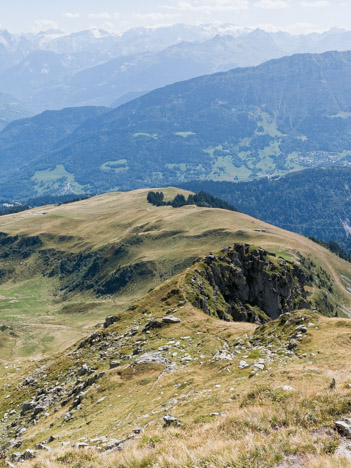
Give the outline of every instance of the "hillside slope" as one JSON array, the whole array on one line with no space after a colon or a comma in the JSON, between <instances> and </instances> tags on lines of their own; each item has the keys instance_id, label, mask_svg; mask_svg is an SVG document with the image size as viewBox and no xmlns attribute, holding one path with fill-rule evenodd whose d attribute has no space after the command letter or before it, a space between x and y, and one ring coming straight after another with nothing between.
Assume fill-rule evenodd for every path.
<instances>
[{"instance_id":1,"label":"hillside slope","mask_svg":"<svg viewBox=\"0 0 351 468\"><path fill-rule=\"evenodd\" d=\"M64 348L86 333L107 315L124 310L149 290L188 267L201 255L227 247L235 242L259 246L285 259L302 265L313 284L306 287L314 306L327 315L350 315L350 299L351 265L320 246L298 235L272 226L243 214L230 211L189 206L175 209L169 206L155 207L147 203L145 189L136 192L108 194L66 205L42 207L0 218L0 270L1 324L5 327L1 334L0 356L6 359L23 358ZM166 199L172 199L179 189L164 189Z\"/></svg>"},{"instance_id":2,"label":"hillside slope","mask_svg":"<svg viewBox=\"0 0 351 468\"><path fill-rule=\"evenodd\" d=\"M33 114L35 112L31 112L31 109L28 108L21 102L8 94L0 93L0 131L9 123L14 120L23 118Z\"/></svg>"},{"instance_id":3,"label":"hillside slope","mask_svg":"<svg viewBox=\"0 0 351 468\"><path fill-rule=\"evenodd\" d=\"M351 249L350 231L351 220L350 215L351 189L350 185L351 167L326 167L295 172L281 177L263 178L254 181L237 183L206 181L196 181L178 185L181 187L198 192L203 190L216 196L236 206L241 211L275 225L308 236L313 236L326 241L333 240L339 242L347 249Z\"/></svg>"},{"instance_id":4,"label":"hillside slope","mask_svg":"<svg viewBox=\"0 0 351 468\"><path fill-rule=\"evenodd\" d=\"M5 174L12 170L17 170L38 160L42 154L60 147L68 136L76 131L85 121L88 126L91 121L111 110L104 107L81 107L79 108L70 108L59 111L46 111L33 117L27 118L17 119L9 124L0 134L0 139L2 167L1 166L0 173Z\"/></svg>"},{"instance_id":5,"label":"hillside slope","mask_svg":"<svg viewBox=\"0 0 351 468\"><path fill-rule=\"evenodd\" d=\"M145 466L205 466L276 467L283 462L311 468L317 466L346 467L349 460L348 441L335 431L335 421L347 418L350 408L349 354L350 346L350 321L340 318L351 314L351 265L303 237L233 211L187 206L180 208L149 205L146 189L128 193L112 193L65 205L42 207L0 218L0 447L0 467L23 460L23 467L42 466L140 467ZM173 199L179 189L163 189L166 200Z\"/></svg>"},{"instance_id":6,"label":"hillside slope","mask_svg":"<svg viewBox=\"0 0 351 468\"><path fill-rule=\"evenodd\" d=\"M2 175L0 193L7 196L31 195L37 191L35 180L44 169L56 181L62 178L62 173L56 174L57 166L62 165L65 169L85 191L100 192L117 188L129 189L170 184L181 181L204 179L237 181L265 175L282 174L298 168L350 164L351 103L350 96L351 52L329 52L321 55L302 54L271 61L257 67L238 69L223 73L206 76L168 86L138 98L96 119L93 124L84 124L66 140L63 148L49 151L37 158L28 160L24 168ZM54 185L46 191L56 191Z\"/></svg>"},{"instance_id":7,"label":"hillside slope","mask_svg":"<svg viewBox=\"0 0 351 468\"><path fill-rule=\"evenodd\" d=\"M191 305L189 298L192 276L196 275L205 257L179 275L172 278L119 314L109 318L89 336L65 351L21 370L3 367L4 377L0 381L0 440L6 457L12 461L29 460L22 466L69 465L99 467L122 466L174 466L209 467L228 466L249 467L278 466L281 462L294 463L296 467L348 467L350 454L347 439L336 432L335 421L343 420L344 428L348 427L347 417L350 409L350 381L346 367L350 348L350 325L348 320L331 319L307 310L289 312L262 326L239 322L224 322ZM254 256L261 251L252 249Z\"/></svg>"}]
</instances>

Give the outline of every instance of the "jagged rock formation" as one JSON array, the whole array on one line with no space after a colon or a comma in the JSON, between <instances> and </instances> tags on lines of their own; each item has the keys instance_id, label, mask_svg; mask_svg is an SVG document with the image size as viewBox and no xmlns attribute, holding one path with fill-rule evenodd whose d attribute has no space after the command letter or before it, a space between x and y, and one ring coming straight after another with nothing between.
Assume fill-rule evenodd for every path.
<instances>
[{"instance_id":1,"label":"jagged rock formation","mask_svg":"<svg viewBox=\"0 0 351 468\"><path fill-rule=\"evenodd\" d=\"M235 244L234 246L222 250L219 256L211 254L196 263L196 267L189 279L189 294L191 302L206 313L227 321L252 321L260 322L278 318L281 314L299 309L310 308L304 288L305 282L305 276L302 270L295 264L271 254L260 248L255 248L245 244Z\"/></svg>"}]
</instances>

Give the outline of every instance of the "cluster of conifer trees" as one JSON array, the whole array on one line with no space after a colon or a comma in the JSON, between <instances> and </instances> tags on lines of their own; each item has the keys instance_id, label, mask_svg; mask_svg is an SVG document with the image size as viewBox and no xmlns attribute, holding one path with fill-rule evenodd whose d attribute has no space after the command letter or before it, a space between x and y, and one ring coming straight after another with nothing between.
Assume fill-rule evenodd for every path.
<instances>
[{"instance_id":1,"label":"cluster of conifer trees","mask_svg":"<svg viewBox=\"0 0 351 468\"><path fill-rule=\"evenodd\" d=\"M164 192L157 192L149 191L147 197L147 201L155 206L172 206L173 208L177 208L188 205L195 205L200 207L204 207L217 208L224 209L232 211L237 211L236 208L224 201L218 198L214 197L206 192L202 191L193 195L194 194L190 194L187 198L182 194L177 194L172 201L164 201Z\"/></svg>"}]
</instances>

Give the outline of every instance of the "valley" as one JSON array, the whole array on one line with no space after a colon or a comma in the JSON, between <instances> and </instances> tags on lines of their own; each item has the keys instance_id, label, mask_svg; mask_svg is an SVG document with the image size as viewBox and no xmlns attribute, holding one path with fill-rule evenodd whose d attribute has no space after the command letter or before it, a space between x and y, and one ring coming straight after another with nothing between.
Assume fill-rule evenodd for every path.
<instances>
[{"instance_id":1,"label":"valley","mask_svg":"<svg viewBox=\"0 0 351 468\"><path fill-rule=\"evenodd\" d=\"M44 194L59 195L67 192L95 194L111 191L170 185L199 180L227 181L236 182L259 179L266 176L279 176L299 170L321 167L350 166L350 118L349 79L351 56L349 52L328 52L324 54L301 54L270 61L256 67L241 68L196 78L167 86L148 93L114 109L94 107L70 108L59 111L48 111L32 118L15 121L0 132L0 148L3 164L0 170L0 197L23 200Z\"/></svg>"}]
</instances>

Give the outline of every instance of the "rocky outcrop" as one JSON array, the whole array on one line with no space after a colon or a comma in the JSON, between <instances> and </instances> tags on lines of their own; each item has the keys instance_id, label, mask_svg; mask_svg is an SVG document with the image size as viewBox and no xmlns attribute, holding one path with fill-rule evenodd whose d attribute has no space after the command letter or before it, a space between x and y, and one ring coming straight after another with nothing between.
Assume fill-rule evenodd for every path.
<instances>
[{"instance_id":1,"label":"rocky outcrop","mask_svg":"<svg viewBox=\"0 0 351 468\"><path fill-rule=\"evenodd\" d=\"M302 270L296 265L267 252L260 248L255 248L245 244L235 244L234 246L222 250L219 255L211 254L197 262L192 276L190 280L189 297L194 306L200 308L206 313L228 321L248 321L260 323L269 319L277 319L281 314L295 310L310 307L304 290L305 276Z\"/></svg>"}]
</instances>

